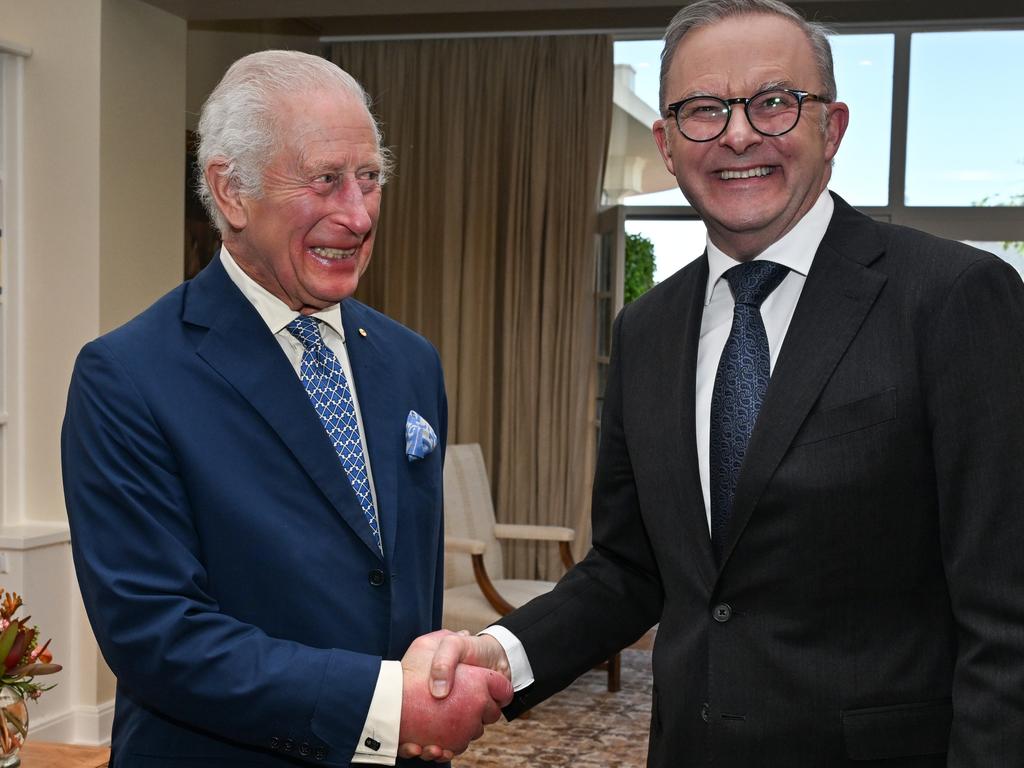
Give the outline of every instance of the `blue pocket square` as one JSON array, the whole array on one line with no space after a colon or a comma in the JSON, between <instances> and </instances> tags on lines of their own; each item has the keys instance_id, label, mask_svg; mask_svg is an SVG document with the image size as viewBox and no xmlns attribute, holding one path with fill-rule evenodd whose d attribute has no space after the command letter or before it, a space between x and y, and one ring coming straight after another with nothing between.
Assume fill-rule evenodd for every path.
<instances>
[{"instance_id":1,"label":"blue pocket square","mask_svg":"<svg viewBox=\"0 0 1024 768\"><path fill-rule=\"evenodd\" d=\"M437 437L431 426L424 418L414 411L410 411L408 415L405 428L407 457L410 462L424 458L432 452L437 446Z\"/></svg>"}]
</instances>

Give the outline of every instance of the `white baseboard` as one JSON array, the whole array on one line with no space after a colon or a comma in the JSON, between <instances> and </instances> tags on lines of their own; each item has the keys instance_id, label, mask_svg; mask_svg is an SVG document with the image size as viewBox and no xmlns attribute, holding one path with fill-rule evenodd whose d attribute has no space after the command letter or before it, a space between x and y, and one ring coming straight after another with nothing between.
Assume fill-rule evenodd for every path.
<instances>
[{"instance_id":1,"label":"white baseboard","mask_svg":"<svg viewBox=\"0 0 1024 768\"><path fill-rule=\"evenodd\" d=\"M114 700L96 706L75 706L64 712L36 721L30 720L30 738L41 741L79 744L91 746L102 746L109 745L114 709Z\"/></svg>"}]
</instances>

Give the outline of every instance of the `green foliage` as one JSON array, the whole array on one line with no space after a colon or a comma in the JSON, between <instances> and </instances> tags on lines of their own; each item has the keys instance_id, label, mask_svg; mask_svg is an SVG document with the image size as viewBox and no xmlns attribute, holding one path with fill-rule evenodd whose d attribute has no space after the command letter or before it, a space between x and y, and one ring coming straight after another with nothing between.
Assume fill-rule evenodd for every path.
<instances>
[{"instance_id":1,"label":"green foliage","mask_svg":"<svg viewBox=\"0 0 1024 768\"><path fill-rule=\"evenodd\" d=\"M1001 194L989 195L974 203L975 206L1018 207L1024 206L1024 193L1014 193L1005 197ZM1011 250L1015 250L1019 253L1024 254L1024 241L1004 241L1002 244L1005 249ZM1018 161L1019 164L1024 161Z\"/></svg>"},{"instance_id":2,"label":"green foliage","mask_svg":"<svg viewBox=\"0 0 1024 768\"><path fill-rule=\"evenodd\" d=\"M627 233L625 247L624 294L624 303L629 303L654 286L655 259L653 242L641 235Z\"/></svg>"}]
</instances>

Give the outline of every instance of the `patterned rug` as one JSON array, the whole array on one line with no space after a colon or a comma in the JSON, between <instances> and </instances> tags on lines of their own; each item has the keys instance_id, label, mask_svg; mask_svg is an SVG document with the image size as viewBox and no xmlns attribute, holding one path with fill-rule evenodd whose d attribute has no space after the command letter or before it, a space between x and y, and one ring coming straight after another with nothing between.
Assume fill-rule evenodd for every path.
<instances>
[{"instance_id":1,"label":"patterned rug","mask_svg":"<svg viewBox=\"0 0 1024 768\"><path fill-rule=\"evenodd\" d=\"M652 689L651 651L629 649L622 653L622 689L615 694L607 692L607 673L596 670L586 673L567 689L533 709L528 718L507 722L503 719L488 728L484 736L472 744L467 752L453 761L453 768L532 768L536 766L572 766L576 768L643 768L646 760Z\"/></svg>"}]
</instances>

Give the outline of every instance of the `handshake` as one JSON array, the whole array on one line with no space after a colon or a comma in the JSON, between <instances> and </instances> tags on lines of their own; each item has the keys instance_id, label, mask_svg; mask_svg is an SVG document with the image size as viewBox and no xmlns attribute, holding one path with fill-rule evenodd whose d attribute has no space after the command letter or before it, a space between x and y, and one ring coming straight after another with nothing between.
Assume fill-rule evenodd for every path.
<instances>
[{"instance_id":1,"label":"handshake","mask_svg":"<svg viewBox=\"0 0 1024 768\"><path fill-rule=\"evenodd\" d=\"M482 736L485 725L495 722L500 716L501 709L511 701L513 694L507 657L500 643L489 635L471 636L465 632L456 633L441 630L416 638L402 659L403 691L398 755L404 758L419 757L423 760L445 762L466 749L471 741Z\"/></svg>"}]
</instances>

